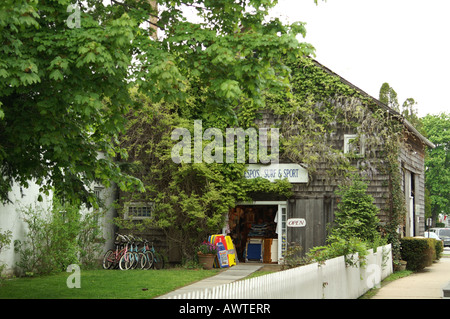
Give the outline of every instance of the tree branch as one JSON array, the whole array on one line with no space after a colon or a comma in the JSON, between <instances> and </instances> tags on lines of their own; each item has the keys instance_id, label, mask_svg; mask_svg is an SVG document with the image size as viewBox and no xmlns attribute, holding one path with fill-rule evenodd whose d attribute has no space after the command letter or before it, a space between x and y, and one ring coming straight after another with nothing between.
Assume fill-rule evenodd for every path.
<instances>
[{"instance_id":1,"label":"tree branch","mask_svg":"<svg viewBox=\"0 0 450 319\"><path fill-rule=\"evenodd\" d=\"M116 0L111 0L112 3L120 5L124 7L126 11L129 11L131 9L137 9L137 8L128 4L123 3ZM149 24L154 26L162 30L164 30L164 28L157 24L147 19L144 19L144 21L149 23ZM157 18L158 18L158 15L155 15L151 13L148 13L150 17Z\"/></svg>"}]
</instances>

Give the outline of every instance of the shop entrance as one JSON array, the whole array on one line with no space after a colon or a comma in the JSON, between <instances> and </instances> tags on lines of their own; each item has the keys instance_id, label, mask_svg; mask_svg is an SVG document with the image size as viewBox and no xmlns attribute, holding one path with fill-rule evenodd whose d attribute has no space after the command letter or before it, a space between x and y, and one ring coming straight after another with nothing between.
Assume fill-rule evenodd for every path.
<instances>
[{"instance_id":1,"label":"shop entrance","mask_svg":"<svg viewBox=\"0 0 450 319\"><path fill-rule=\"evenodd\" d=\"M286 202L256 202L247 204L241 204L230 210L228 217L228 232L233 241L239 262L251 262L278 263L283 254L285 246L282 244L286 242Z\"/></svg>"}]
</instances>

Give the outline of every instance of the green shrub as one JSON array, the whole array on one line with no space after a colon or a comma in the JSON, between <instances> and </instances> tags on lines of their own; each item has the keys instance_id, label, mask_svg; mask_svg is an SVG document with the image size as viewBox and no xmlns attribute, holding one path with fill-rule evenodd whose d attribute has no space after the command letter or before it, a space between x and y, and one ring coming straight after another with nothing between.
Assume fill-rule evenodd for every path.
<instances>
[{"instance_id":1,"label":"green shrub","mask_svg":"<svg viewBox=\"0 0 450 319\"><path fill-rule=\"evenodd\" d=\"M8 231L3 232L5 233L0 232L0 253L5 250L9 248L10 242L11 244L12 233L9 229ZM5 264L0 263L0 280L2 277L2 273L6 266Z\"/></svg>"},{"instance_id":2,"label":"green shrub","mask_svg":"<svg viewBox=\"0 0 450 319\"><path fill-rule=\"evenodd\" d=\"M31 206L21 209L22 216L27 225L26 239L22 240L15 240L14 244L15 252L19 254L20 258L17 264L22 273L30 275L41 274L48 274L66 270L67 266L71 264L80 264L91 268L94 263L98 264L98 257L103 240L101 236L100 227L96 219L95 212L88 212L81 214L79 207L68 205L70 204L62 205L54 197L52 208L45 209L38 206L35 207Z\"/></svg>"},{"instance_id":3,"label":"green shrub","mask_svg":"<svg viewBox=\"0 0 450 319\"><path fill-rule=\"evenodd\" d=\"M343 238L330 236L328 240L329 244L325 246L314 247L307 253L307 257L311 259L311 261L315 262L322 263L329 259L335 258L340 256L344 256L346 265L351 267L358 266L358 260L360 266L363 267L366 261L366 257L368 254L368 248L365 242L361 241L361 239L355 237L349 238ZM354 258L357 253L358 259Z\"/></svg>"},{"instance_id":4,"label":"green shrub","mask_svg":"<svg viewBox=\"0 0 450 319\"><path fill-rule=\"evenodd\" d=\"M311 260L306 256L302 256L302 254L303 248L299 245L295 243L293 244L289 244L286 250L284 258L284 262L282 266L282 269L288 269L297 267L311 263Z\"/></svg>"},{"instance_id":5,"label":"green shrub","mask_svg":"<svg viewBox=\"0 0 450 319\"><path fill-rule=\"evenodd\" d=\"M433 239L419 238L406 237L401 239L401 256L403 260L407 261L407 270L418 271L423 269L426 267L431 265L434 258L436 254L435 245Z\"/></svg>"},{"instance_id":6,"label":"green shrub","mask_svg":"<svg viewBox=\"0 0 450 319\"><path fill-rule=\"evenodd\" d=\"M427 238L429 239L426 239L428 245L430 250L429 250L428 254L430 254L429 259L428 257L428 262L427 266L429 266L431 265L433 261L437 259L436 256L436 246L435 244L436 240L431 238Z\"/></svg>"},{"instance_id":7,"label":"green shrub","mask_svg":"<svg viewBox=\"0 0 450 319\"><path fill-rule=\"evenodd\" d=\"M368 184L358 176L354 176L351 184L339 186L339 190L335 192L340 198L335 215L335 225L332 230L332 234L341 238L348 238L357 237L366 242L373 242L379 240L380 235L376 229L380 221L378 217L379 209L374 203L374 199L371 195L367 193Z\"/></svg>"},{"instance_id":8,"label":"green shrub","mask_svg":"<svg viewBox=\"0 0 450 319\"><path fill-rule=\"evenodd\" d=\"M443 242L439 240L433 239L435 244L435 255L436 253L435 259L438 260L441 258L443 250L444 250L443 243Z\"/></svg>"}]
</instances>

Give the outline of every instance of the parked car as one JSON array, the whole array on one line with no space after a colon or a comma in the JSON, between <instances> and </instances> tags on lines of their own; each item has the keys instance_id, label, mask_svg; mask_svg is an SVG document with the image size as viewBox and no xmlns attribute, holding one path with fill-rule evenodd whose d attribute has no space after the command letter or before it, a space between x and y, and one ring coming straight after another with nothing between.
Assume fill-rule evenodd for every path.
<instances>
[{"instance_id":1,"label":"parked car","mask_svg":"<svg viewBox=\"0 0 450 319\"><path fill-rule=\"evenodd\" d=\"M433 238L437 240L444 241L434 232L424 232L424 236L422 237L427 238Z\"/></svg>"},{"instance_id":2,"label":"parked car","mask_svg":"<svg viewBox=\"0 0 450 319\"><path fill-rule=\"evenodd\" d=\"M443 245L444 243L444 241L440 238L438 237L436 233L432 232L424 232L424 235L422 236L415 236L415 238L432 238L437 240L442 241Z\"/></svg>"},{"instance_id":3,"label":"parked car","mask_svg":"<svg viewBox=\"0 0 450 319\"><path fill-rule=\"evenodd\" d=\"M444 241L444 247L450 247L450 228L431 228L430 231L434 233L441 239Z\"/></svg>"}]
</instances>

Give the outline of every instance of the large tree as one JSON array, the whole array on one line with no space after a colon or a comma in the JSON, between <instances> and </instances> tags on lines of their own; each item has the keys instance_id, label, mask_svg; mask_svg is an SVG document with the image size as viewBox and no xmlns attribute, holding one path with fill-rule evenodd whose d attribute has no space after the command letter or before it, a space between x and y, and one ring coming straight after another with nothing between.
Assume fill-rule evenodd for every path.
<instances>
[{"instance_id":1,"label":"large tree","mask_svg":"<svg viewBox=\"0 0 450 319\"><path fill-rule=\"evenodd\" d=\"M442 113L438 115L433 115L429 114L421 119L428 139L436 145L435 149L430 149L425 160L425 164L426 172L425 176L426 180L426 187L429 192L431 203L431 210L433 218L437 218L439 214L450 214L450 126L450 113Z\"/></svg>"},{"instance_id":2,"label":"large tree","mask_svg":"<svg viewBox=\"0 0 450 319\"><path fill-rule=\"evenodd\" d=\"M396 92L389 84L385 82L382 85L379 92L379 99L380 101L394 110L400 112L400 109L397 97L397 93Z\"/></svg>"},{"instance_id":3,"label":"large tree","mask_svg":"<svg viewBox=\"0 0 450 319\"><path fill-rule=\"evenodd\" d=\"M129 91L130 86L135 86L154 102L165 101L180 105L188 102L188 92L195 88L203 89L202 107L194 110L205 119L219 114L231 124L236 124L235 108L244 100L259 105L263 104L262 92L267 89L289 90L289 69L285 67L280 57L284 55L310 54L313 47L297 40L297 35L306 35L303 23L284 25L277 19L267 20L268 10L276 4L277 0L158 0L158 10L153 3L144 0L78 1L73 7L70 0L2 0L0 7L0 200L6 201L12 184L16 182L25 187L30 180L36 181L44 192L52 189L66 198L90 203L96 199L87 186L97 180L107 185L113 180L123 189L134 187L142 188L140 181L123 173L119 159L127 156L119 146L118 137L125 127L125 115L132 106ZM194 10L200 22L189 21L184 9Z\"/></svg>"}]
</instances>

